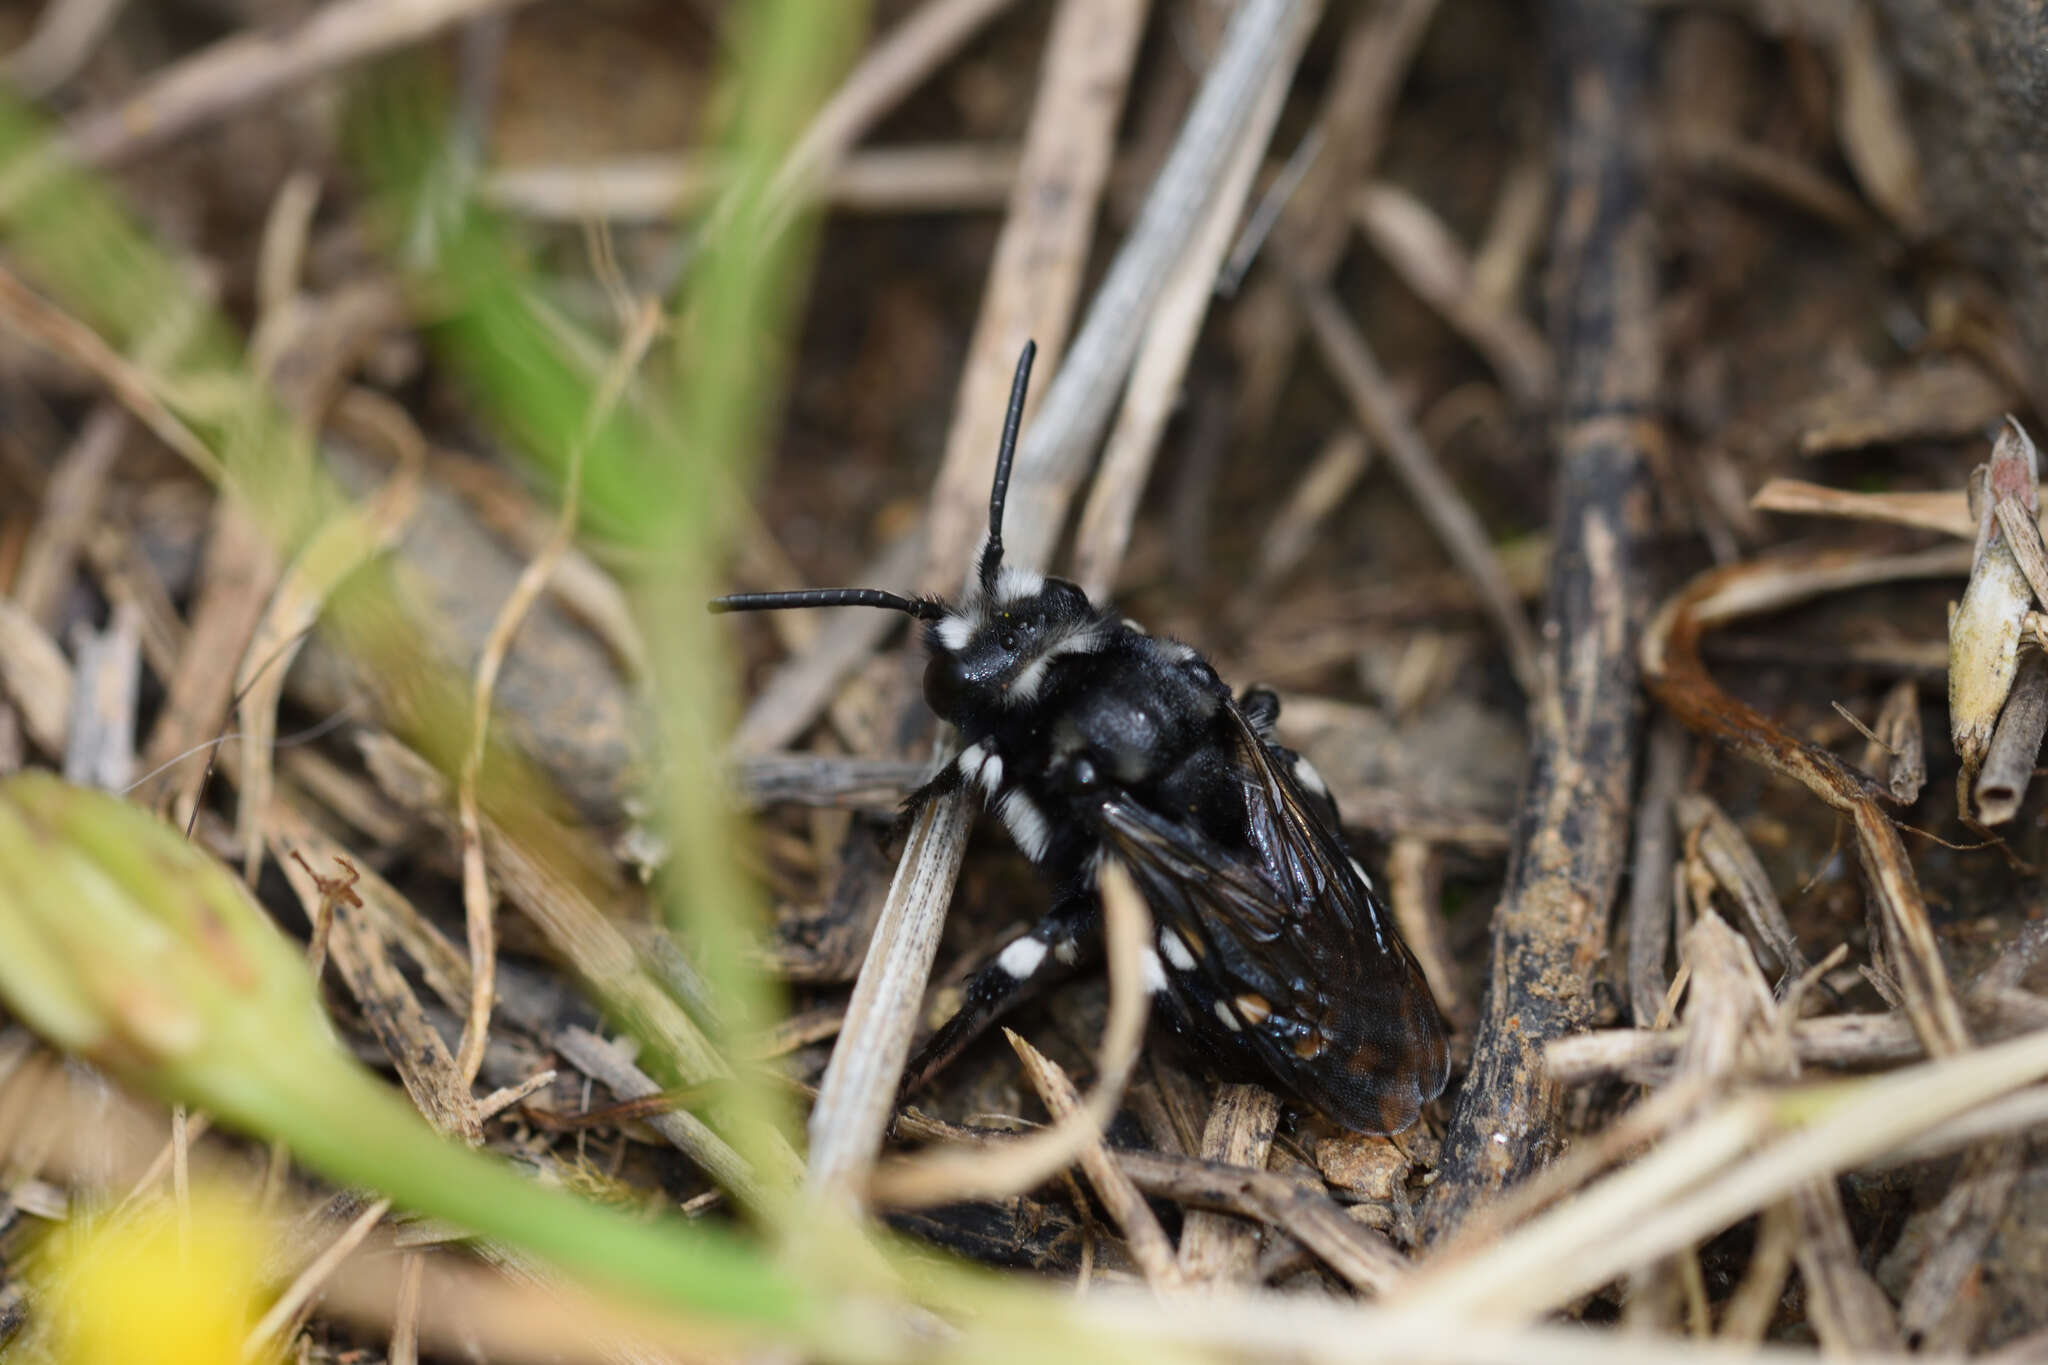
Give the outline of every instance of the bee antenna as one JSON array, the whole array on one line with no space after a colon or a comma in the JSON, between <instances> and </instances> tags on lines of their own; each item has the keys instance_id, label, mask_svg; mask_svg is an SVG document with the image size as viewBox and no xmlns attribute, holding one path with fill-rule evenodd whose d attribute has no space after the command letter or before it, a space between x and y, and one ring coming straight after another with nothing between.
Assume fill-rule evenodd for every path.
<instances>
[{"instance_id":1,"label":"bee antenna","mask_svg":"<svg viewBox=\"0 0 2048 1365\"><path fill-rule=\"evenodd\" d=\"M1003 555L1001 529L1008 486L1030 375L1036 352L1035 341L1026 340L1015 370L999 447L997 464L990 498L989 533L977 569L977 575L984 594L992 594Z\"/></svg>"},{"instance_id":2,"label":"bee antenna","mask_svg":"<svg viewBox=\"0 0 2048 1365\"><path fill-rule=\"evenodd\" d=\"M713 599L707 609L714 614L749 611L850 606L869 606L902 612L920 620L937 620L945 615L944 604L929 598L908 598L882 590L866 588L814 589L729 595Z\"/></svg>"}]
</instances>

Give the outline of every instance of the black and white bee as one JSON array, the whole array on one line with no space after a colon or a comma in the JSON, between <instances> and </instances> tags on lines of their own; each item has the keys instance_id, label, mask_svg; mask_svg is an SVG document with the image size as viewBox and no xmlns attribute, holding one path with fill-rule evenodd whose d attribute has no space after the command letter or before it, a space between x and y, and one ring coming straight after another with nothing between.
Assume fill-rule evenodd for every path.
<instances>
[{"instance_id":1,"label":"black and white bee","mask_svg":"<svg viewBox=\"0 0 2048 1365\"><path fill-rule=\"evenodd\" d=\"M1035 346L1027 344L1016 369L991 494L988 534L966 597L956 604L868 589L827 589L725 596L710 604L714 612L859 605L897 610L927 623L924 696L937 715L961 731L958 756L906 802L906 811L952 791L975 790L1051 887L1053 909L970 979L961 1009L935 1033L908 1068L906 1092L930 1078L1005 1012L1100 954L1098 872L1112 858L1127 868L1155 918L1157 937L1142 963L1158 1016L1197 1043L1222 1072L1262 1083L1353 1131L1391 1134L1408 1128L1447 1082L1446 1033L1421 971L1341 835L1337 809L1315 767L1271 738L1280 701L1265 688L1234 695L1199 652L1093 603L1076 584L1003 563L1002 513Z\"/></svg>"}]
</instances>

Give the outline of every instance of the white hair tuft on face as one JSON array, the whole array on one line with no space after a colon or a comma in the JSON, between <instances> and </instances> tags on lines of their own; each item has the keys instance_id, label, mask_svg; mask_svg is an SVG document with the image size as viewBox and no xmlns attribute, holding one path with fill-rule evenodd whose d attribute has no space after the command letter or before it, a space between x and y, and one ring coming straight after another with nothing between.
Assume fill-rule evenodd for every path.
<instances>
[{"instance_id":1,"label":"white hair tuft on face","mask_svg":"<svg viewBox=\"0 0 2048 1365\"><path fill-rule=\"evenodd\" d=\"M957 651L965 647L972 637L975 624L968 618L958 614L948 614L938 622L935 633L938 640L948 650Z\"/></svg>"}]
</instances>

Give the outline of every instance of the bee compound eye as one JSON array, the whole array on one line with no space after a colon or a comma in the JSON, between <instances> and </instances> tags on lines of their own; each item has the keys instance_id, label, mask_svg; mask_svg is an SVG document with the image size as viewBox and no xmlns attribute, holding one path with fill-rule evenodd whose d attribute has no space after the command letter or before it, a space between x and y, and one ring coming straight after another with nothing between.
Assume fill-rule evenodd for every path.
<instances>
[{"instance_id":1,"label":"bee compound eye","mask_svg":"<svg viewBox=\"0 0 2048 1365\"><path fill-rule=\"evenodd\" d=\"M1019 642L1017 633L1013 630L1005 630L999 637L999 643L1001 648L1006 651L1014 651L1017 647Z\"/></svg>"},{"instance_id":2,"label":"bee compound eye","mask_svg":"<svg viewBox=\"0 0 2048 1365\"><path fill-rule=\"evenodd\" d=\"M928 660L923 679L923 690L927 703L938 716L949 721L956 721L966 699L967 683L959 658L949 653L935 651Z\"/></svg>"}]
</instances>

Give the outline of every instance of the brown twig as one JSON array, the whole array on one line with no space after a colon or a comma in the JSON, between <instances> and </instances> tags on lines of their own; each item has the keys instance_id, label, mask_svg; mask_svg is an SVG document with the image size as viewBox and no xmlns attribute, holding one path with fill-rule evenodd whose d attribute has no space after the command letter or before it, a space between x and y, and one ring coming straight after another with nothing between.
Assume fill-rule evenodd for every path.
<instances>
[{"instance_id":1,"label":"brown twig","mask_svg":"<svg viewBox=\"0 0 2048 1365\"><path fill-rule=\"evenodd\" d=\"M1227 1166L1264 1170L1279 1117L1279 1099L1271 1092L1257 1085L1227 1084L1219 1088L1202 1138L1201 1158ZM1194 1284L1227 1284L1244 1282L1256 1264L1258 1248L1257 1230L1240 1221L1212 1213L1198 1212L1187 1215L1178 1256L1181 1273Z\"/></svg>"},{"instance_id":2,"label":"brown twig","mask_svg":"<svg viewBox=\"0 0 2048 1365\"><path fill-rule=\"evenodd\" d=\"M111 165L170 141L203 124L284 92L301 89L317 77L383 52L421 41L444 29L525 0L339 0L316 10L292 30L280 33L252 29L232 35L156 74L142 89L113 107L83 115L61 139L62 150L82 165Z\"/></svg>"},{"instance_id":3,"label":"brown twig","mask_svg":"<svg viewBox=\"0 0 2048 1365\"><path fill-rule=\"evenodd\" d=\"M1950 987L1918 883L1897 832L1880 805L1880 788L1827 751L1788 735L1767 717L1724 693L1707 674L1698 649L1707 625L1745 612L1778 608L1813 594L1816 583L1839 578L1829 570L1879 570L1867 557L1835 553L1735 565L1700 576L1663 608L1643 640L1643 679L1657 700L1697 733L1720 740L1751 760L1795 780L1851 819L1869 888L1883 913L1888 960L1899 975L1914 1028L1932 1057L1948 1056L1969 1046L1968 1033ZM1885 566L1895 572L1946 568L1953 557L1890 560Z\"/></svg>"},{"instance_id":4,"label":"brown twig","mask_svg":"<svg viewBox=\"0 0 2048 1365\"><path fill-rule=\"evenodd\" d=\"M1558 238L1557 336L1564 408L1545 653L1532 698L1532 753L1509 877L1494 918L1493 973L1468 1075L1447 1131L1439 1177L1423 1209L1424 1236L1442 1238L1477 1204L1542 1161L1552 1140L1554 1094L1541 1066L1543 1045L1590 1022L1593 979L1627 851L1635 753L1640 734L1633 655L1648 601L1639 548L1652 529L1647 466L1663 435L1643 414L1656 402L1661 364L1654 319L1656 253L1633 150L1650 50L1648 17L1630 5L1561 0L1552 15L1567 93Z\"/></svg>"},{"instance_id":5,"label":"brown twig","mask_svg":"<svg viewBox=\"0 0 2048 1365\"><path fill-rule=\"evenodd\" d=\"M671 222L697 211L731 185L731 166L708 153L684 152L679 154L560 164L549 163L497 168L487 173L480 188L483 199L506 211L544 222L578 223L595 220L617 223ZM848 151L835 165L821 170L809 193L836 212L883 214L950 212L975 213L999 209L1008 201L1020 173L1020 148L1010 143L941 143L886 146Z\"/></svg>"},{"instance_id":6,"label":"brown twig","mask_svg":"<svg viewBox=\"0 0 2048 1365\"><path fill-rule=\"evenodd\" d=\"M1510 304L1481 295L1470 256L1444 223L1420 199L1391 183L1375 182L1362 187L1352 199L1352 215L1375 249L1414 291L1480 352L1515 402L1528 407L1546 402L1554 389L1556 369L1550 350L1541 335Z\"/></svg>"},{"instance_id":7,"label":"brown twig","mask_svg":"<svg viewBox=\"0 0 2048 1365\"><path fill-rule=\"evenodd\" d=\"M1185 1283L1181 1267L1176 1264L1174 1248L1130 1176L1117 1163L1100 1135L1080 1151L1080 1163L1109 1213L1123 1231L1131 1256L1154 1290L1178 1290ZM1065 1071L1007 1028L1004 1033L1024 1066L1026 1076L1055 1121L1064 1121L1080 1110L1081 1098Z\"/></svg>"},{"instance_id":8,"label":"brown twig","mask_svg":"<svg viewBox=\"0 0 2048 1365\"><path fill-rule=\"evenodd\" d=\"M1403 1256L1382 1236L1353 1219L1316 1184L1271 1172L1170 1154L1112 1148L1119 1167L1148 1195L1269 1224L1307 1246L1346 1282L1362 1292L1384 1292L1405 1277L1411 1269ZM1007 1135L941 1122L911 1110L897 1121L901 1134L916 1139L983 1144L1007 1140Z\"/></svg>"},{"instance_id":9,"label":"brown twig","mask_svg":"<svg viewBox=\"0 0 2048 1365\"><path fill-rule=\"evenodd\" d=\"M1385 454L1454 562L1470 578L1496 628L1514 674L1528 695L1536 696L1541 678L1535 637L1481 522L1435 459L1363 336L1327 287L1303 284L1298 300L1325 361L1344 390L1358 420Z\"/></svg>"}]
</instances>

